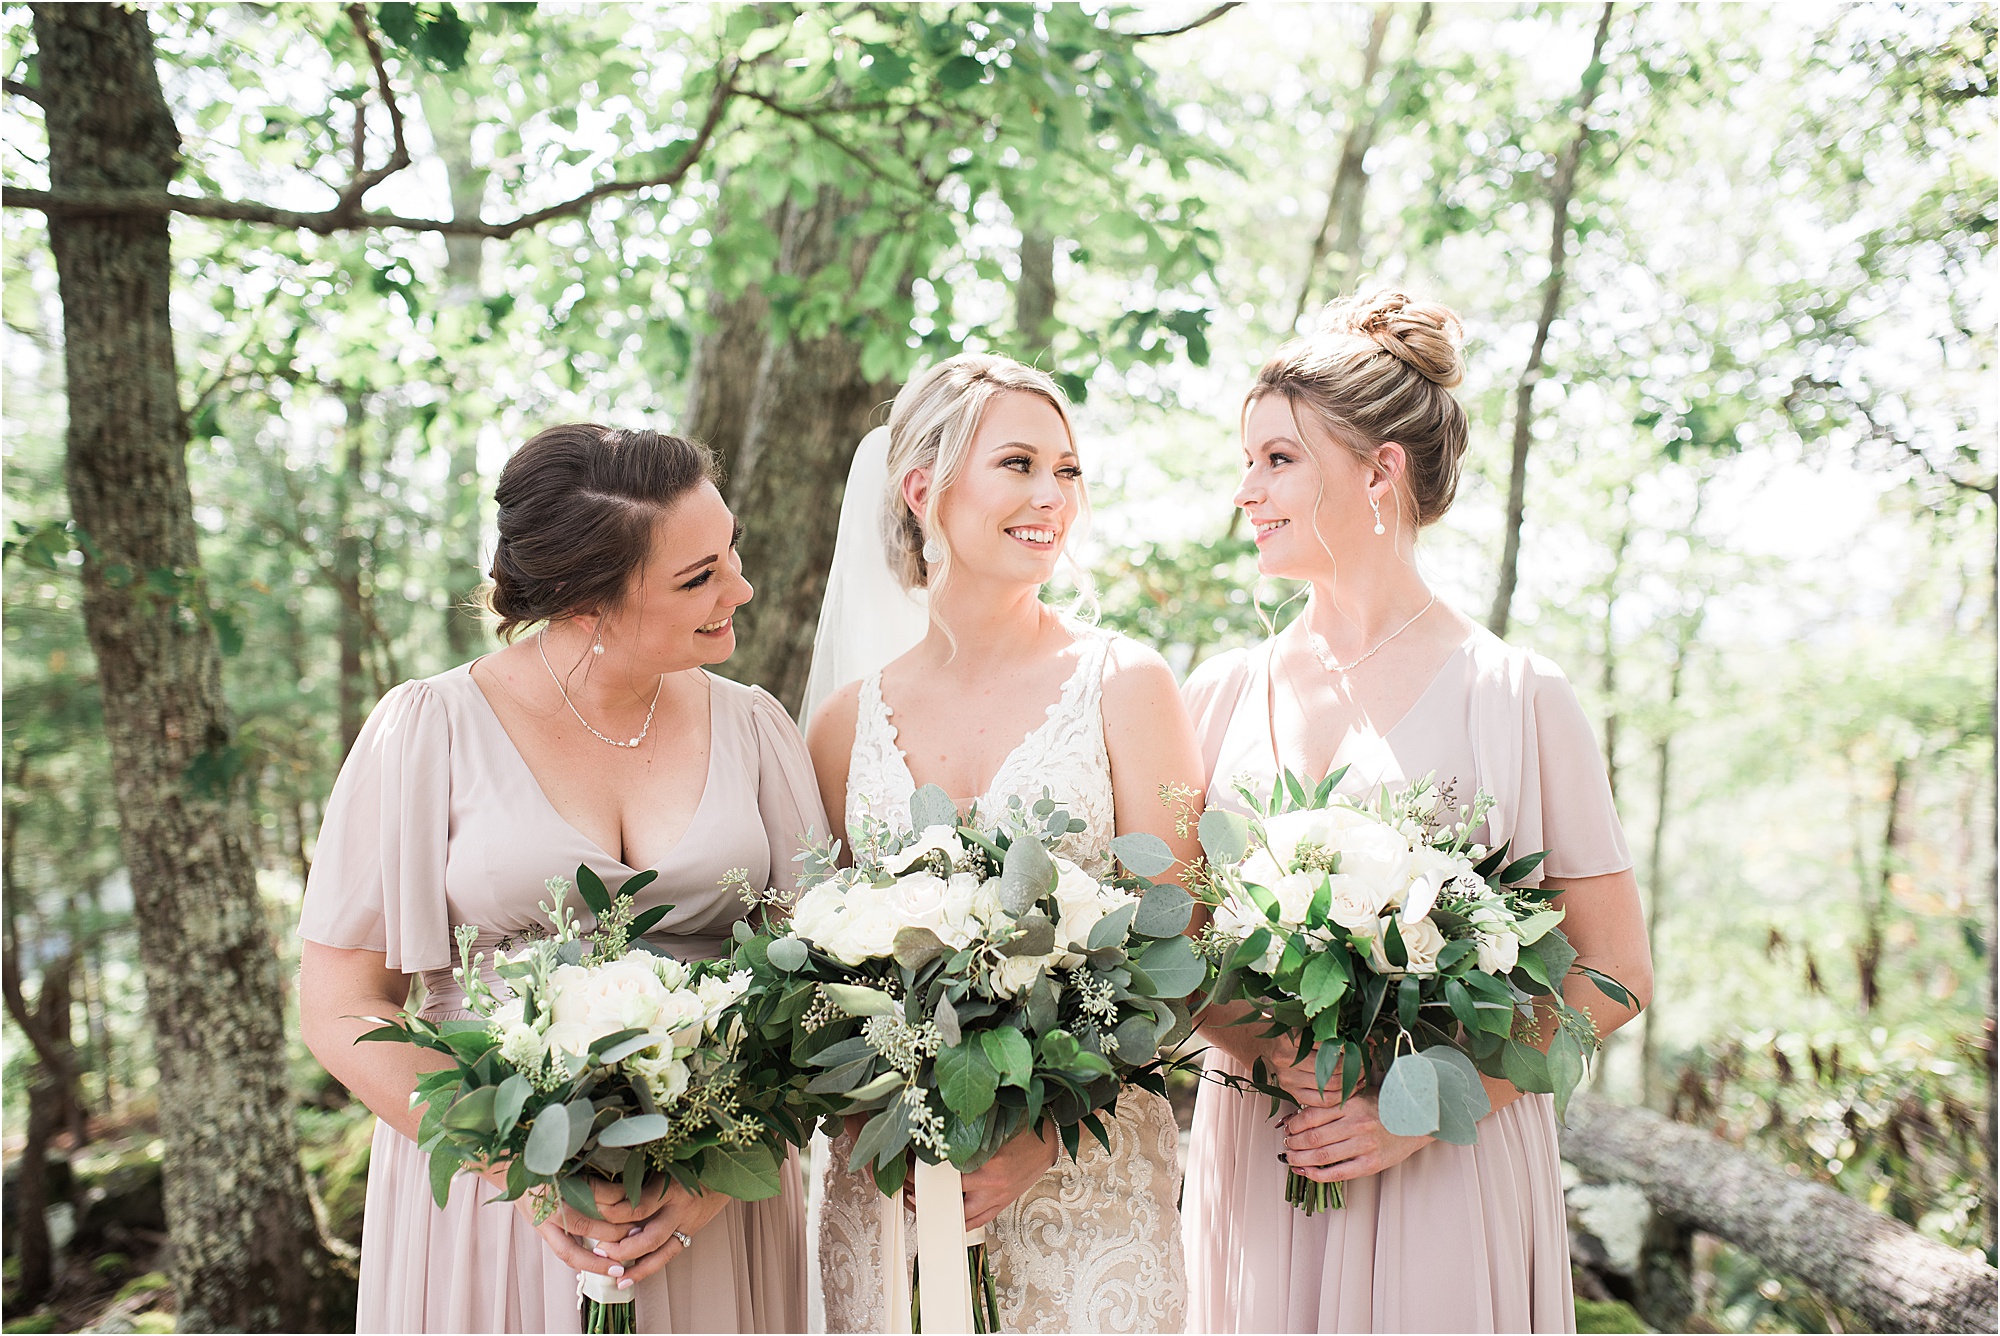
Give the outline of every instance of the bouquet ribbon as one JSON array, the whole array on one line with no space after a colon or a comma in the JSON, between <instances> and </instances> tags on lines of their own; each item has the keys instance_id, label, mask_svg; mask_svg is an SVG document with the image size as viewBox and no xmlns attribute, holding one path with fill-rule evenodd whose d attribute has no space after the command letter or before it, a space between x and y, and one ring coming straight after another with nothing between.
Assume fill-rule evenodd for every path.
<instances>
[{"instance_id":1,"label":"bouquet ribbon","mask_svg":"<svg viewBox=\"0 0 2000 1336\"><path fill-rule=\"evenodd\" d=\"M923 1278L921 1294L921 1326L925 1335L974 1332L971 1289L965 1247L981 1240L983 1233L967 1236L961 1171L947 1162L933 1165L917 1160L913 1180L916 1203L916 1251ZM889 1333L911 1332L910 1274L903 1262L907 1252L904 1212L900 1193L880 1199L881 1231L885 1259L884 1290Z\"/></svg>"},{"instance_id":2,"label":"bouquet ribbon","mask_svg":"<svg viewBox=\"0 0 2000 1336\"><path fill-rule=\"evenodd\" d=\"M611 1306L633 1303L636 1296L636 1288L620 1289L616 1278L596 1272L579 1271L577 1287L579 1302L586 1297L601 1305Z\"/></svg>"}]
</instances>

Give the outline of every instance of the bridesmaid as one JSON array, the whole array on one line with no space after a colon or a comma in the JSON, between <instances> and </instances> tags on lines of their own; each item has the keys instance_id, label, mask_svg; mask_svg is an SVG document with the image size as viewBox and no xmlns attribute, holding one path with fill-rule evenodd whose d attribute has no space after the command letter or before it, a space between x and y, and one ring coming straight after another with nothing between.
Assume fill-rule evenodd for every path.
<instances>
[{"instance_id":1,"label":"bridesmaid","mask_svg":"<svg viewBox=\"0 0 2000 1336\"><path fill-rule=\"evenodd\" d=\"M1434 772L1463 805L1481 788L1498 799L1481 839L1552 852L1543 867L1582 963L1601 969L1648 999L1652 970L1634 875L1592 731L1560 669L1539 656L1503 643L1431 592L1413 562L1417 531L1442 517L1453 499L1468 427L1451 390L1463 376L1455 314L1386 290L1333 308L1326 331L1282 348L1261 371L1243 410L1244 477L1235 499L1253 522L1262 574L1312 583L1306 612L1261 646L1216 657L1192 676L1184 690L1203 745L1211 802L1231 803L1237 777L1266 791L1280 766L1313 780L1348 765L1341 792L1357 795ZM1321 1097L1290 1043L1256 1039L1254 1027L1210 1024L1210 1068L1240 1075L1261 1055L1303 1106L1284 1119L1267 1118L1268 1100L1205 1083L1198 1100L1188 1163L1186 1229L1193 1327L1209 1331L1570 1331L1575 1326L1553 1100L1487 1077L1492 1108L1471 1148L1386 1132L1371 1095ZM1314 1179L1346 1183L1346 1207L1307 1217L1285 1202L1287 1162ZM1564 993L1607 1034L1635 1014L1574 975Z\"/></svg>"},{"instance_id":2,"label":"bridesmaid","mask_svg":"<svg viewBox=\"0 0 2000 1336\"><path fill-rule=\"evenodd\" d=\"M401 1009L420 975L423 1015L433 1020L469 1015L451 976L456 924L477 925L479 950L546 931L544 879L587 864L614 888L643 867L660 873L638 903L674 905L652 934L662 947L687 960L721 956L744 905L718 882L729 869L746 868L754 885L789 884L801 834L824 827L813 771L796 728L771 696L704 671L733 652L732 612L752 596L734 549L739 528L714 485L715 462L705 447L670 436L573 423L543 431L510 458L498 485L499 529L490 602L507 648L427 680L406 682L383 698L346 759L328 805L302 912L301 1014L305 1040L319 1060L378 1116L368 1184L356 1331L576 1332L578 1270L606 1272L634 1288L639 1330L760 1332L804 1330L803 1209L795 1161L781 1197L753 1204L656 1185L633 1210L617 1192L599 1195L605 1222L563 1209L536 1226L528 1202L493 1207L505 1170L457 1177L445 1208L434 1206L409 1100L418 1072L438 1060L402 1046L354 1043L366 1021Z\"/></svg>"}]
</instances>

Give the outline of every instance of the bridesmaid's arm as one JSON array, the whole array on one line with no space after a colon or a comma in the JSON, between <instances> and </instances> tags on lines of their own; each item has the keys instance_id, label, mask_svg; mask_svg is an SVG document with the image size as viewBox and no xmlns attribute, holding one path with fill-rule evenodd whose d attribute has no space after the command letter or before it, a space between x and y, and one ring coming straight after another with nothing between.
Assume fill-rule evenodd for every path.
<instances>
[{"instance_id":1,"label":"bridesmaid's arm","mask_svg":"<svg viewBox=\"0 0 2000 1336\"><path fill-rule=\"evenodd\" d=\"M419 1074L451 1065L444 1055L402 1044L358 1044L359 1036L378 1027L364 1017L392 1018L408 1004L410 977L387 967L385 953L335 948L309 939L300 941L299 1005L301 1037L320 1064L383 1122L415 1142L421 1114L409 1105Z\"/></svg>"},{"instance_id":2,"label":"bridesmaid's arm","mask_svg":"<svg viewBox=\"0 0 2000 1336\"><path fill-rule=\"evenodd\" d=\"M830 831L843 842L839 862L844 867L852 864L851 849L847 848L845 824L847 781L858 717L859 681L839 688L822 703L807 727L807 744Z\"/></svg>"},{"instance_id":3,"label":"bridesmaid's arm","mask_svg":"<svg viewBox=\"0 0 2000 1336\"><path fill-rule=\"evenodd\" d=\"M1165 794L1176 789L1190 794L1198 815L1205 784L1200 748L1171 672L1159 654L1121 637L1113 642L1102 695L1103 718L1114 793L1114 825L1119 834L1147 832L1163 839L1183 867L1199 856L1199 846L1191 826L1185 835L1176 832L1182 801L1166 801Z\"/></svg>"}]
</instances>

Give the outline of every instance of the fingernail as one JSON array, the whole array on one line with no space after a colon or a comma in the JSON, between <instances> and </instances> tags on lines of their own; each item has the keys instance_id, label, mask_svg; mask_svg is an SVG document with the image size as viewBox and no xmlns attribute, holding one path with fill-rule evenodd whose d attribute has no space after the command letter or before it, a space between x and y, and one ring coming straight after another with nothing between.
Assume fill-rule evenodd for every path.
<instances>
[{"instance_id":1,"label":"fingernail","mask_svg":"<svg viewBox=\"0 0 2000 1336\"><path fill-rule=\"evenodd\" d=\"M618 1280L617 1284L617 1288L621 1290L631 1289L634 1284L633 1280L627 1278Z\"/></svg>"},{"instance_id":2,"label":"fingernail","mask_svg":"<svg viewBox=\"0 0 2000 1336\"><path fill-rule=\"evenodd\" d=\"M605 1251L602 1246L593 1245L592 1252L598 1256L603 1257L608 1255Z\"/></svg>"},{"instance_id":3,"label":"fingernail","mask_svg":"<svg viewBox=\"0 0 2000 1336\"><path fill-rule=\"evenodd\" d=\"M614 1277L619 1277L624 1275L625 1269L621 1264L613 1263L609 1269L608 1274Z\"/></svg>"},{"instance_id":4,"label":"fingernail","mask_svg":"<svg viewBox=\"0 0 2000 1336\"><path fill-rule=\"evenodd\" d=\"M635 1225L628 1229L627 1238L635 1236L643 1231L643 1225Z\"/></svg>"}]
</instances>

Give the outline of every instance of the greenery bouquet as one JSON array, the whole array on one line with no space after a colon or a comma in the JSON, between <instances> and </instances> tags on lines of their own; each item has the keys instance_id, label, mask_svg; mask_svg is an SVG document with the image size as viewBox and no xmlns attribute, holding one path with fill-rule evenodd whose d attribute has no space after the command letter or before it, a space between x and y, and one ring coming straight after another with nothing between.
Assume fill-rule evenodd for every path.
<instances>
[{"instance_id":1,"label":"greenery bouquet","mask_svg":"<svg viewBox=\"0 0 2000 1336\"><path fill-rule=\"evenodd\" d=\"M992 824L960 816L942 789L927 785L913 795L908 828L870 819L856 834L853 867L836 867L837 845L809 850L791 922L741 943L735 961L752 976L742 1007L747 1030L781 1048L832 1114L865 1117L847 1163L894 1200L915 1174L921 1286L923 1258L949 1257L940 1238L967 1249L975 1331L994 1331L999 1317L982 1239L966 1237L956 1176L985 1162L1012 1138L1050 1119L1073 1157L1085 1129L1109 1147L1102 1118L1127 1082L1165 1093L1159 1050L1192 1029L1184 999L1207 975L1187 936L1194 900L1179 886L1149 882L1175 862L1163 841L1142 834L1113 841L1126 875L1100 879L1051 851L1057 840L1083 826L1047 796L1031 805L1015 797ZM901 1203L885 1214L885 1229L901 1230ZM903 1302L898 1278L891 1276L890 1303ZM947 1223L924 1217L932 1200ZM919 1288L913 1307L930 1307Z\"/></svg>"},{"instance_id":2,"label":"greenery bouquet","mask_svg":"<svg viewBox=\"0 0 2000 1336\"><path fill-rule=\"evenodd\" d=\"M1429 776L1364 806L1333 795L1344 768L1310 791L1287 771L1266 801L1238 788L1255 817L1211 807L1198 827L1207 863L1195 882L1214 915L1200 946L1219 972L1210 1000L1248 1003L1272 1036L1295 1035L1301 1063L1311 1058L1321 1092L1338 1076L1344 1100L1365 1080L1376 1090L1382 1125L1392 1133L1471 1144L1490 1105L1479 1074L1502 1076L1524 1090L1554 1094L1559 1117L1599 1042L1589 1015L1564 1003L1560 989L1577 956L1559 926L1564 912L1549 906L1557 891L1522 885L1547 856L1545 851L1510 860L1506 844L1490 851L1469 841L1493 802L1482 792L1462 814ZM1292 1172L1286 1199L1308 1214L1344 1203L1339 1183L1319 1183ZM1251 1084L1275 1097L1286 1098L1261 1060L1253 1065ZM1587 966L1580 970L1609 995L1625 1001L1625 989Z\"/></svg>"},{"instance_id":3,"label":"greenery bouquet","mask_svg":"<svg viewBox=\"0 0 2000 1336\"><path fill-rule=\"evenodd\" d=\"M588 867L578 867L576 887L597 921L583 933L564 901L571 883L559 877L548 880L551 934L490 962L498 986L487 983L470 925L457 928L460 964L454 971L475 1018L433 1022L407 1013L360 1038L412 1044L450 1056L453 1066L421 1075L411 1100L425 1105L418 1142L429 1155L432 1189L440 1207L461 1167L506 1164L505 1202L534 1192L542 1220L561 1203L599 1219L591 1179L619 1181L630 1203L640 1202L649 1175L665 1174L692 1191L713 1190L744 1201L777 1196L785 1146L806 1139L783 1096L745 1080L746 1064L736 1054L743 1030L732 1009L750 981L721 962L681 963L642 939L671 906L633 913L633 895L655 877L650 871L634 875L613 895ZM631 1294L597 1273L581 1275L585 1332L635 1331Z\"/></svg>"}]
</instances>

